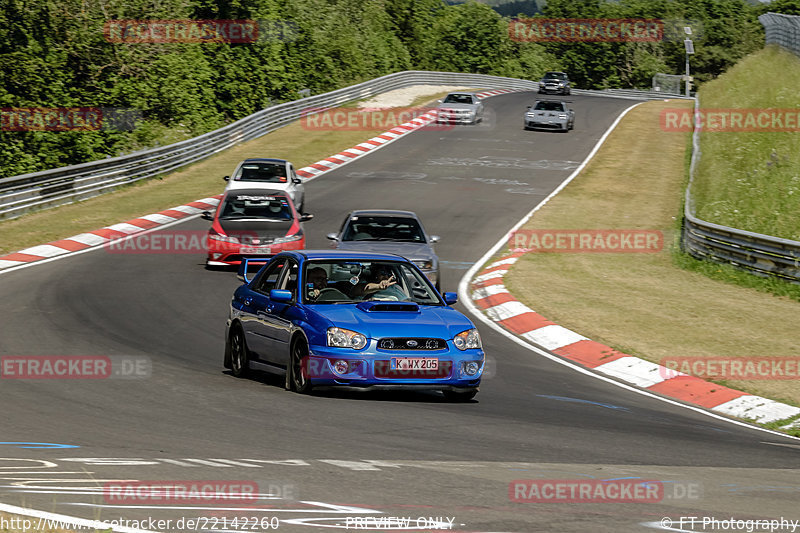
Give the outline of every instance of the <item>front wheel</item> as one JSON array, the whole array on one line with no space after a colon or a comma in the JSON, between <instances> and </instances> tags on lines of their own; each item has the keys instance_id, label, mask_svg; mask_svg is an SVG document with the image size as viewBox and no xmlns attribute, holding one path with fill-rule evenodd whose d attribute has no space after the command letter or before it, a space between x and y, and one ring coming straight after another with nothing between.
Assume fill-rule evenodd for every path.
<instances>
[{"instance_id":1,"label":"front wheel","mask_svg":"<svg viewBox=\"0 0 800 533\"><path fill-rule=\"evenodd\" d=\"M442 391L445 399L451 402L466 402L474 398L478 391L474 390L470 391L460 391L446 390Z\"/></svg>"},{"instance_id":2,"label":"front wheel","mask_svg":"<svg viewBox=\"0 0 800 533\"><path fill-rule=\"evenodd\" d=\"M232 332L229 339L230 349L230 355L231 369L234 376L241 378L246 377L249 372L249 360L248 351L243 331L240 327L236 327Z\"/></svg>"},{"instance_id":3,"label":"front wheel","mask_svg":"<svg viewBox=\"0 0 800 533\"><path fill-rule=\"evenodd\" d=\"M312 388L311 383L308 378L308 349L304 340L299 339L294 342L291 350L290 373L290 384L292 389L296 392L302 394L306 394L310 392Z\"/></svg>"}]
</instances>

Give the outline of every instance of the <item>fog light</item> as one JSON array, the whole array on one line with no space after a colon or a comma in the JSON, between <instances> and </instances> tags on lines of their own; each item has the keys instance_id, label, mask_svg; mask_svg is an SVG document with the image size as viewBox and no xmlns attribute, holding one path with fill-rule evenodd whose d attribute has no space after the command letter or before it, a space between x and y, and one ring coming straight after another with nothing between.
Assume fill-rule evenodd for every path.
<instances>
[{"instance_id":1,"label":"fog light","mask_svg":"<svg viewBox=\"0 0 800 533\"><path fill-rule=\"evenodd\" d=\"M479 362L474 361L464 362L464 373L469 376L473 376L477 374L480 368Z\"/></svg>"},{"instance_id":2,"label":"fog light","mask_svg":"<svg viewBox=\"0 0 800 533\"><path fill-rule=\"evenodd\" d=\"M348 362L344 360L336 360L333 366L335 371L340 374L344 374L348 373L349 367Z\"/></svg>"}]
</instances>

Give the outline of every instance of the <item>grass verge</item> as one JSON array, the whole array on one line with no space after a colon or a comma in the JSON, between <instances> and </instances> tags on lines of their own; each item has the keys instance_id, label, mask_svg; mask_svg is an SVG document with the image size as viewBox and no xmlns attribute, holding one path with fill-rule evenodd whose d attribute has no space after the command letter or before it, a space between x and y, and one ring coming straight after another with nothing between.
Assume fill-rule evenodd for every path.
<instances>
[{"instance_id":1,"label":"grass verge","mask_svg":"<svg viewBox=\"0 0 800 533\"><path fill-rule=\"evenodd\" d=\"M586 253L525 253L503 280L517 298L548 319L619 350L657 363L668 357L740 358L786 356L800 357L800 346L796 341L796 324L800 303L788 297L764 293L709 278L702 273L679 269L675 260L688 144L686 136L664 131L658 126L661 110L692 105L684 101L642 103L626 116L583 172L527 222L523 229L640 229L663 231L665 248L657 253L604 254ZM726 386L800 406L800 390L797 380L769 380L725 381ZM722 269L717 264L705 268Z\"/></svg>"},{"instance_id":2,"label":"grass verge","mask_svg":"<svg viewBox=\"0 0 800 533\"><path fill-rule=\"evenodd\" d=\"M769 46L742 60L720 77L704 85L699 94L701 110L732 109L754 112L784 110L779 116L780 122L769 120L751 124L752 131L703 131L700 136L701 157L698 165L692 192L699 218L715 223L764 234L800 241L800 135L800 110L797 105L800 100L800 58L775 46ZM774 131L779 126L790 127L790 119L794 131Z\"/></svg>"},{"instance_id":3,"label":"grass verge","mask_svg":"<svg viewBox=\"0 0 800 533\"><path fill-rule=\"evenodd\" d=\"M309 129L297 121L265 136L244 143L164 177L126 186L115 192L80 202L29 214L11 220L0 222L0 256L32 246L72 236L221 193L225 187L222 177L231 173L238 162L249 157L274 157L290 160L298 169L358 144L391 128L326 131ZM420 106L447 95L447 91L438 91L420 96L407 107ZM363 124L381 124L379 120L364 120Z\"/></svg>"}]
</instances>

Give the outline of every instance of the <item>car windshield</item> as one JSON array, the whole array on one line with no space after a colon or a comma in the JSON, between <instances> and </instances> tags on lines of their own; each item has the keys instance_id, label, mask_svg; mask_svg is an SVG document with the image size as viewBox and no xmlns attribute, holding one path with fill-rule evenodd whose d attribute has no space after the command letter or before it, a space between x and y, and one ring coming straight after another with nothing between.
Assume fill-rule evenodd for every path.
<instances>
[{"instance_id":1,"label":"car windshield","mask_svg":"<svg viewBox=\"0 0 800 533\"><path fill-rule=\"evenodd\" d=\"M363 216L352 216L349 220L341 241L395 241L425 243L426 241L422 228L416 219L409 217Z\"/></svg>"},{"instance_id":2,"label":"car windshield","mask_svg":"<svg viewBox=\"0 0 800 533\"><path fill-rule=\"evenodd\" d=\"M549 72L545 74L544 79L549 80L557 80L566 79L566 74L562 73L554 72Z\"/></svg>"},{"instance_id":3,"label":"car windshield","mask_svg":"<svg viewBox=\"0 0 800 533\"><path fill-rule=\"evenodd\" d=\"M286 164L281 163L271 162L258 162L256 163L246 163L241 166L233 177L233 181L254 182L281 183L288 183Z\"/></svg>"},{"instance_id":4,"label":"car windshield","mask_svg":"<svg viewBox=\"0 0 800 533\"><path fill-rule=\"evenodd\" d=\"M293 219L293 213L288 201L285 197L280 196L262 195L240 194L229 194L226 198L223 206L220 212L220 219L260 218L278 220L289 220Z\"/></svg>"},{"instance_id":5,"label":"car windshield","mask_svg":"<svg viewBox=\"0 0 800 533\"><path fill-rule=\"evenodd\" d=\"M314 260L305 262L303 274L303 302L309 304L351 304L363 301L393 301L412 302L421 305L445 305L426 277L412 265L407 262L351 260Z\"/></svg>"},{"instance_id":6,"label":"car windshield","mask_svg":"<svg viewBox=\"0 0 800 533\"><path fill-rule=\"evenodd\" d=\"M544 101L540 101L536 103L534 110L555 111L563 111L565 106L560 102Z\"/></svg>"},{"instance_id":7,"label":"car windshield","mask_svg":"<svg viewBox=\"0 0 800 533\"><path fill-rule=\"evenodd\" d=\"M473 99L472 95L468 94L450 94L444 99L443 103L473 104Z\"/></svg>"}]
</instances>

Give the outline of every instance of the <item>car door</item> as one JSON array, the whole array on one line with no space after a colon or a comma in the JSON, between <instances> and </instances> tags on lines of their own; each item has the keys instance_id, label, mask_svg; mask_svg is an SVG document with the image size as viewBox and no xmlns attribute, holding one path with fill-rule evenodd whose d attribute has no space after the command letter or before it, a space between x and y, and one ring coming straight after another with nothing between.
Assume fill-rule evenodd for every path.
<instances>
[{"instance_id":1,"label":"car door","mask_svg":"<svg viewBox=\"0 0 800 533\"><path fill-rule=\"evenodd\" d=\"M270 335L272 331L267 319L267 310L272 302L269 298L269 291L276 287L286 265L286 260L273 260L264 271L259 274L251 285L252 289L248 293L244 303L247 307L247 315L242 317L242 323L248 348L249 348L257 360L268 361L269 355L273 348Z\"/></svg>"},{"instance_id":2,"label":"car door","mask_svg":"<svg viewBox=\"0 0 800 533\"><path fill-rule=\"evenodd\" d=\"M282 366L287 366L289 359L289 344L293 326L293 320L298 318L301 313L296 305L299 293L298 283L299 265L292 259L288 259L275 288L290 291L294 297L288 302L281 302L270 300L261 319L262 320L268 347L266 358L268 362Z\"/></svg>"}]
</instances>

